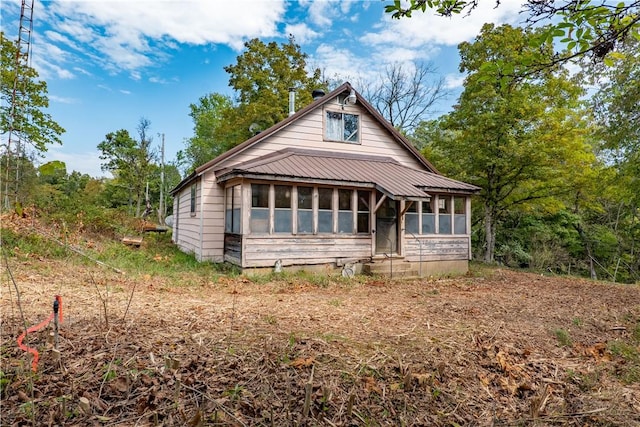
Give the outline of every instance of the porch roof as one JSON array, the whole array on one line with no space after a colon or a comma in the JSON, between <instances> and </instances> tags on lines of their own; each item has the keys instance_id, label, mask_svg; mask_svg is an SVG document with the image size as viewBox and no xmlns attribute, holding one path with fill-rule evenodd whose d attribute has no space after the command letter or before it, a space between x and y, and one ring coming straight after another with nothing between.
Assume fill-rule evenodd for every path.
<instances>
[{"instance_id":1,"label":"porch roof","mask_svg":"<svg viewBox=\"0 0 640 427\"><path fill-rule=\"evenodd\" d=\"M235 165L229 168L215 171L219 183L238 177L278 181L293 181L334 185L348 185L359 187L376 188L393 199L420 200L430 198L430 192L447 192L463 194L470 194L480 191L479 187L452 179L433 173L415 169L402 165L392 158L385 157L318 151L290 148L256 159Z\"/></svg>"}]
</instances>

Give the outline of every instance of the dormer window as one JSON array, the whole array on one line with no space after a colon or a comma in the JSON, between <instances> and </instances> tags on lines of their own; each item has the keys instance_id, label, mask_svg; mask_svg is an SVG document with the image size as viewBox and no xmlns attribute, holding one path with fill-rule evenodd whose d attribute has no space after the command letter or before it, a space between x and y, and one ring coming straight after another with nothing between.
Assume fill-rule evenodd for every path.
<instances>
[{"instance_id":1,"label":"dormer window","mask_svg":"<svg viewBox=\"0 0 640 427\"><path fill-rule=\"evenodd\" d=\"M326 111L325 133L325 137L327 140L344 142L357 143L359 142L359 117L358 115L332 111Z\"/></svg>"}]
</instances>

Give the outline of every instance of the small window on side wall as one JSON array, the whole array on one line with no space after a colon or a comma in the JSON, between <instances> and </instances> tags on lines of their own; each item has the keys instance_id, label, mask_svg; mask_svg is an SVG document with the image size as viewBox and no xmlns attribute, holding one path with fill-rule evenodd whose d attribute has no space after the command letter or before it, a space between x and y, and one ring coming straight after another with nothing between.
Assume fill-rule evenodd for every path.
<instances>
[{"instance_id":1,"label":"small window on side wall","mask_svg":"<svg viewBox=\"0 0 640 427\"><path fill-rule=\"evenodd\" d=\"M195 216L196 214L196 209L197 203L196 205L197 193L197 184L193 184L190 189L190 212L191 216Z\"/></svg>"}]
</instances>

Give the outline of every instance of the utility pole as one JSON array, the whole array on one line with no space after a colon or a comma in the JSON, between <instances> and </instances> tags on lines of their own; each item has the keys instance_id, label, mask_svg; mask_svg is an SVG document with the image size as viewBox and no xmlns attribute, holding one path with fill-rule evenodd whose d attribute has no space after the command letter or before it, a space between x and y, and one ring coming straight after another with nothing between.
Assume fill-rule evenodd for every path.
<instances>
[{"instance_id":1,"label":"utility pole","mask_svg":"<svg viewBox=\"0 0 640 427\"><path fill-rule=\"evenodd\" d=\"M160 218L160 225L164 225L164 220L166 216L164 198L164 166L165 136L162 132L161 156L161 166L160 177L161 181L160 192L159 213Z\"/></svg>"}]
</instances>

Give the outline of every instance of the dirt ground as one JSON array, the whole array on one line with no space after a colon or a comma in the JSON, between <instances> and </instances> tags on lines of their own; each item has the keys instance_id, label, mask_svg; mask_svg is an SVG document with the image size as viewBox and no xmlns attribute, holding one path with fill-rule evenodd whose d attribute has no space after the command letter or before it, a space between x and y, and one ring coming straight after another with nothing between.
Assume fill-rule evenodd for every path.
<instances>
[{"instance_id":1,"label":"dirt ground","mask_svg":"<svg viewBox=\"0 0 640 427\"><path fill-rule=\"evenodd\" d=\"M121 275L100 267L61 261L8 259L20 296L19 305L13 283L3 274L0 298L2 374L1 425L236 426L483 426L528 425L623 426L640 425L640 287L477 267L468 276L435 280L390 281L379 279L308 281L294 275L273 281L226 278L186 282L142 275ZM50 315L54 294L63 296L63 320L59 333L59 362L47 341L50 328L28 334L26 344L41 351L36 374L31 373L31 357L16 346L16 337L28 326L36 324Z\"/></svg>"}]
</instances>

